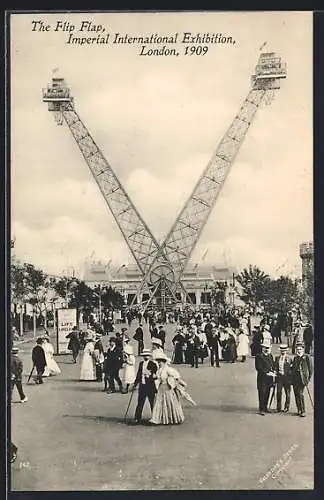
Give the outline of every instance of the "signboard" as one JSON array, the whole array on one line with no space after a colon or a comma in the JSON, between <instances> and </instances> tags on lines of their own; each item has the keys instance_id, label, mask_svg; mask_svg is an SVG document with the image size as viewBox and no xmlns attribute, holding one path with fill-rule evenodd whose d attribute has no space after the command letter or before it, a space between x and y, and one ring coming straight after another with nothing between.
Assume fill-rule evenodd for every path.
<instances>
[{"instance_id":1,"label":"signboard","mask_svg":"<svg viewBox=\"0 0 324 500\"><path fill-rule=\"evenodd\" d=\"M69 343L69 339L66 338L66 335L71 331L73 327L77 325L77 309L58 309L57 312L57 353L62 354L69 353L67 347Z\"/></svg>"}]
</instances>

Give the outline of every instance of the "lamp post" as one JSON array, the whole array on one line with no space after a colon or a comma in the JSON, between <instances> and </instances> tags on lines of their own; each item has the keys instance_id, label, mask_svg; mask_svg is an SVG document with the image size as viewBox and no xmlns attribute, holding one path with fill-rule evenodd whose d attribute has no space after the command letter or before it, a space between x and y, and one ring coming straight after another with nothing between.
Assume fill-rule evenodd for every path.
<instances>
[{"instance_id":1,"label":"lamp post","mask_svg":"<svg viewBox=\"0 0 324 500\"><path fill-rule=\"evenodd\" d=\"M24 305L28 300L28 279L29 275L25 270L23 273L23 281L22 279L23 286L26 290L24 293L24 297L22 300L20 307L20 330L22 336L23 334L23 319L24 309ZM34 311L34 306L33 309Z\"/></svg>"},{"instance_id":2,"label":"lamp post","mask_svg":"<svg viewBox=\"0 0 324 500\"><path fill-rule=\"evenodd\" d=\"M99 283L99 324L101 328L102 325L102 308L101 291L101 283Z\"/></svg>"},{"instance_id":3,"label":"lamp post","mask_svg":"<svg viewBox=\"0 0 324 500\"><path fill-rule=\"evenodd\" d=\"M235 303L235 274L233 271L232 275L231 290L230 294L231 304L234 309Z\"/></svg>"},{"instance_id":4,"label":"lamp post","mask_svg":"<svg viewBox=\"0 0 324 500\"><path fill-rule=\"evenodd\" d=\"M23 304L18 304L17 307L19 314L19 321L20 333L20 337L24 336L23 335Z\"/></svg>"},{"instance_id":5,"label":"lamp post","mask_svg":"<svg viewBox=\"0 0 324 500\"><path fill-rule=\"evenodd\" d=\"M100 328L102 325L102 293L101 284L100 281L97 287L99 291L98 292L93 290L93 292L98 298L98 304L99 320Z\"/></svg>"},{"instance_id":6,"label":"lamp post","mask_svg":"<svg viewBox=\"0 0 324 500\"><path fill-rule=\"evenodd\" d=\"M56 331L56 301L60 298L56 296L55 296L50 299L50 302L52 306L53 322L53 327L55 333Z\"/></svg>"},{"instance_id":7,"label":"lamp post","mask_svg":"<svg viewBox=\"0 0 324 500\"><path fill-rule=\"evenodd\" d=\"M37 305L36 305L38 301L37 295L34 293L30 293L29 296L29 302L32 306L33 325L33 338L37 337L36 336L37 328L36 317L37 309Z\"/></svg>"}]
</instances>

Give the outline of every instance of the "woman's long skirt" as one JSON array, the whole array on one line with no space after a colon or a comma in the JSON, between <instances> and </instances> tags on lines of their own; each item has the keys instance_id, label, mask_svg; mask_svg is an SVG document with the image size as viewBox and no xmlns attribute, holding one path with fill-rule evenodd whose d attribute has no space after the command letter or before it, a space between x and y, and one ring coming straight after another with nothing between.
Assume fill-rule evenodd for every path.
<instances>
[{"instance_id":1,"label":"woman's long skirt","mask_svg":"<svg viewBox=\"0 0 324 500\"><path fill-rule=\"evenodd\" d=\"M158 390L155 401L150 422L157 425L179 424L184 421L184 416L180 400L175 390L170 388L167 384L161 384Z\"/></svg>"},{"instance_id":2,"label":"woman's long skirt","mask_svg":"<svg viewBox=\"0 0 324 500\"><path fill-rule=\"evenodd\" d=\"M84 352L84 353L81 366L80 375L80 380L88 381L92 381L96 380L96 368L95 363L92 357L92 355L87 352Z\"/></svg>"},{"instance_id":3,"label":"woman's long skirt","mask_svg":"<svg viewBox=\"0 0 324 500\"><path fill-rule=\"evenodd\" d=\"M177 364L181 364L184 362L183 359L183 348L181 344L176 344L174 348L174 363Z\"/></svg>"}]
</instances>

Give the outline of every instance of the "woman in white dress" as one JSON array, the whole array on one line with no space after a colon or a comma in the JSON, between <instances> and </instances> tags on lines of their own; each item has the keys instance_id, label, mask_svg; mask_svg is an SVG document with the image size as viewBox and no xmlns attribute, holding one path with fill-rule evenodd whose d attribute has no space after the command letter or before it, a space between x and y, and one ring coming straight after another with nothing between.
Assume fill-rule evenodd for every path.
<instances>
[{"instance_id":1,"label":"woman in white dress","mask_svg":"<svg viewBox=\"0 0 324 500\"><path fill-rule=\"evenodd\" d=\"M96 381L96 372L95 355L94 350L95 338L95 334L89 331L85 339L86 343L84 348L82 361L81 365L80 378L81 381Z\"/></svg>"},{"instance_id":2,"label":"woman in white dress","mask_svg":"<svg viewBox=\"0 0 324 500\"><path fill-rule=\"evenodd\" d=\"M241 361L244 363L249 352L249 338L246 332L242 330L240 330L238 337L237 356L241 356Z\"/></svg>"},{"instance_id":3,"label":"woman in white dress","mask_svg":"<svg viewBox=\"0 0 324 500\"><path fill-rule=\"evenodd\" d=\"M263 334L263 343L270 347L271 347L272 336L271 335L270 331L270 327L267 323L264 327L262 334Z\"/></svg>"},{"instance_id":4,"label":"woman in white dress","mask_svg":"<svg viewBox=\"0 0 324 500\"><path fill-rule=\"evenodd\" d=\"M126 343L124 346L123 355L124 353L124 362L121 380L124 388L124 393L127 393L130 385L134 383L136 377L135 366L135 357L133 348L130 344Z\"/></svg>"},{"instance_id":5,"label":"woman in white dress","mask_svg":"<svg viewBox=\"0 0 324 500\"><path fill-rule=\"evenodd\" d=\"M194 405L196 405L189 394L185 391L186 383L182 381L179 372L169 365L170 360L164 353L157 355L156 360L159 364L159 368L156 375L157 379L156 383L157 387L157 392L150 421L150 423L157 425L180 424L184 421L184 417L180 397L182 396Z\"/></svg>"},{"instance_id":6,"label":"woman in white dress","mask_svg":"<svg viewBox=\"0 0 324 500\"><path fill-rule=\"evenodd\" d=\"M42 347L44 351L45 354L46 364L45 370L43 376L46 377L56 375L61 373L61 371L59 367L54 358L54 348L50 341L48 336L44 336L43 338L43 342Z\"/></svg>"}]
</instances>

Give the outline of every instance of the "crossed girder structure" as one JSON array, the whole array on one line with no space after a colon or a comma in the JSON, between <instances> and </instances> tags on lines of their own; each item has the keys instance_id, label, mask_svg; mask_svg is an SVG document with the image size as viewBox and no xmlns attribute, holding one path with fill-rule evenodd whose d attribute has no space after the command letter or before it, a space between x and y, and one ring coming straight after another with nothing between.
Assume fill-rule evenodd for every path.
<instances>
[{"instance_id":1,"label":"crossed girder structure","mask_svg":"<svg viewBox=\"0 0 324 500\"><path fill-rule=\"evenodd\" d=\"M81 120L74 107L74 102L63 78L53 78L51 83L43 92L43 101L48 103L49 110L54 112L58 124L67 124L126 242L142 274L142 280L138 292L148 292L149 298L144 307L148 307L156 297L163 309L170 303L177 302L176 292L183 291L187 302L191 302L181 280L185 268L216 202L218 196L239 150L261 104L273 95L274 90L280 88L279 80L286 77L286 69L280 58L273 53L261 54L252 79L252 86L239 111L221 140L212 158L206 167L179 215L170 230L163 243L159 245L115 174L102 152Z\"/></svg>"}]
</instances>

